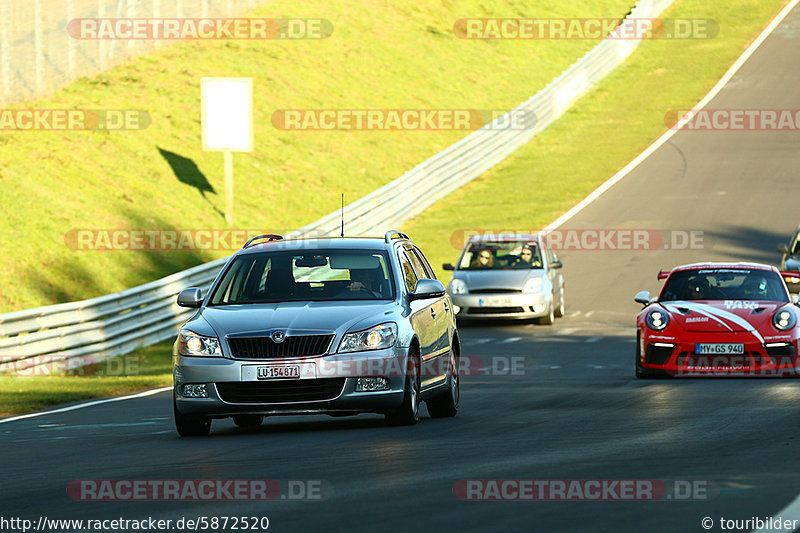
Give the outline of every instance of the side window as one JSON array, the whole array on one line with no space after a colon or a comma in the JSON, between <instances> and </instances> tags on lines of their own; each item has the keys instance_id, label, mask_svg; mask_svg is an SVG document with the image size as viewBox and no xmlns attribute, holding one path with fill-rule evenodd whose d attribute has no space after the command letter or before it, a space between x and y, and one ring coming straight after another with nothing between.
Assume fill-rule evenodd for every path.
<instances>
[{"instance_id":1,"label":"side window","mask_svg":"<svg viewBox=\"0 0 800 533\"><path fill-rule=\"evenodd\" d=\"M403 273L405 283L410 293L415 290L418 279L410 262L404 251L399 251L398 256Z\"/></svg>"},{"instance_id":2,"label":"side window","mask_svg":"<svg viewBox=\"0 0 800 533\"><path fill-rule=\"evenodd\" d=\"M435 273L427 260L419 249L415 247L408 251L413 265L418 272L420 276L423 276L428 279L436 279Z\"/></svg>"}]
</instances>

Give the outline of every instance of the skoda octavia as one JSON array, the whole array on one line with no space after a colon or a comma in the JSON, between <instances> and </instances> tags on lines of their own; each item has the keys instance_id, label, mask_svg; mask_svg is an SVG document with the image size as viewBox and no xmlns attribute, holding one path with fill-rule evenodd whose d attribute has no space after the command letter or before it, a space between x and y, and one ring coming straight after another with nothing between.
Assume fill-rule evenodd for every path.
<instances>
[{"instance_id":1,"label":"skoda octavia","mask_svg":"<svg viewBox=\"0 0 800 533\"><path fill-rule=\"evenodd\" d=\"M178 305L198 310L182 327L173 348L174 416L179 435L208 435L212 419L231 417L238 426L256 426L268 415L307 414L351 415L361 413L381 413L392 426L416 424L420 401L425 401L431 417L451 417L457 414L460 392L457 362L460 350L452 303L422 252L402 232L390 231L382 238L342 238L285 240L272 234L255 237L228 260L205 296L198 287L185 289L178 295Z\"/></svg>"}]
</instances>

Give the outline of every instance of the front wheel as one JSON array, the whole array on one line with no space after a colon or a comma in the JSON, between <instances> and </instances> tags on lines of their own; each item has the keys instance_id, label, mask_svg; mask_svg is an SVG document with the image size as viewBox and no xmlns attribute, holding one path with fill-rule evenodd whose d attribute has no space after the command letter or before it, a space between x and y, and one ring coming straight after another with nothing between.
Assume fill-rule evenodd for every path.
<instances>
[{"instance_id":1,"label":"front wheel","mask_svg":"<svg viewBox=\"0 0 800 533\"><path fill-rule=\"evenodd\" d=\"M439 418L440 417L453 417L457 415L460 398L460 382L458 374L458 366L456 358L451 347L450 356L450 374L448 377L448 388L440 394L426 402L428 411L431 417Z\"/></svg>"},{"instance_id":2,"label":"front wheel","mask_svg":"<svg viewBox=\"0 0 800 533\"><path fill-rule=\"evenodd\" d=\"M386 421L389 425L394 426L414 425L418 422L420 385L419 374L420 370L418 362L417 355L412 353L407 360L407 368L404 392L404 397L401 406L394 410L385 414Z\"/></svg>"},{"instance_id":3,"label":"front wheel","mask_svg":"<svg viewBox=\"0 0 800 533\"><path fill-rule=\"evenodd\" d=\"M547 311L547 315L544 316L537 319L537 323L540 325L552 325L555 319L554 302L554 297L551 297L551 300L548 305Z\"/></svg>"},{"instance_id":4,"label":"front wheel","mask_svg":"<svg viewBox=\"0 0 800 533\"><path fill-rule=\"evenodd\" d=\"M195 415L186 415L179 412L175 401L173 397L174 419L177 433L183 437L196 436L205 436L209 434L211 425L211 419L206 417Z\"/></svg>"},{"instance_id":5,"label":"front wheel","mask_svg":"<svg viewBox=\"0 0 800 533\"><path fill-rule=\"evenodd\" d=\"M554 316L557 318L561 318L565 316L565 290L562 286L560 297L559 305L554 312Z\"/></svg>"}]
</instances>

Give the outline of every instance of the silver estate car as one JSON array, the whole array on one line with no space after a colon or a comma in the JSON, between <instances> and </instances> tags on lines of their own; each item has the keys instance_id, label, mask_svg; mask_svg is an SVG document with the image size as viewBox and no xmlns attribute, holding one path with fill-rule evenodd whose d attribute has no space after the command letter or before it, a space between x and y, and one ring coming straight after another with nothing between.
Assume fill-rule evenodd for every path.
<instances>
[{"instance_id":1,"label":"silver estate car","mask_svg":"<svg viewBox=\"0 0 800 533\"><path fill-rule=\"evenodd\" d=\"M187 288L178 295L178 305L199 309L182 327L173 348L174 414L177 431L182 436L209 434L212 419L230 417L239 426L258 426L266 415L307 414L350 415L362 413L382 413L390 425L414 425L418 420L419 401L425 401L431 417L451 417L457 414L460 393L458 372L459 340L450 298L420 250L402 232L390 231L382 238L338 238L285 240L275 235L256 236L228 260L204 297L199 288Z\"/></svg>"},{"instance_id":2,"label":"silver estate car","mask_svg":"<svg viewBox=\"0 0 800 533\"><path fill-rule=\"evenodd\" d=\"M562 317L565 312L565 295L564 282L561 270L562 264L539 235L526 235L511 234L474 236L468 240L455 266L449 263L443 265L444 270L454 270L453 277L448 286L448 292L452 298L458 318L510 318L537 319L538 323L548 325L553 323L555 317Z\"/></svg>"}]
</instances>

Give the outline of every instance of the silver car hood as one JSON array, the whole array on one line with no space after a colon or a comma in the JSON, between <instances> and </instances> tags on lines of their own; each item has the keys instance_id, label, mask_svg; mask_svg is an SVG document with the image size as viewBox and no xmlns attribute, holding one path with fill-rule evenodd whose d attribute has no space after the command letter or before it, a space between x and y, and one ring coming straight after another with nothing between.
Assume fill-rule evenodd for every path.
<instances>
[{"instance_id":1,"label":"silver car hood","mask_svg":"<svg viewBox=\"0 0 800 533\"><path fill-rule=\"evenodd\" d=\"M391 320L390 316L397 311L398 304L393 301L380 302L348 301L311 302L305 301L256 304L245 304L210 306L204 308L201 315L214 329L220 337L255 334L264 335L276 329L283 330L286 334L343 332L348 330L368 328L383 322Z\"/></svg>"},{"instance_id":2,"label":"silver car hood","mask_svg":"<svg viewBox=\"0 0 800 533\"><path fill-rule=\"evenodd\" d=\"M545 273L544 269L524 269L502 270L459 270L454 273L454 279L462 279L470 290L493 289L512 289L521 290L527 280L537 277L544 277Z\"/></svg>"}]
</instances>

